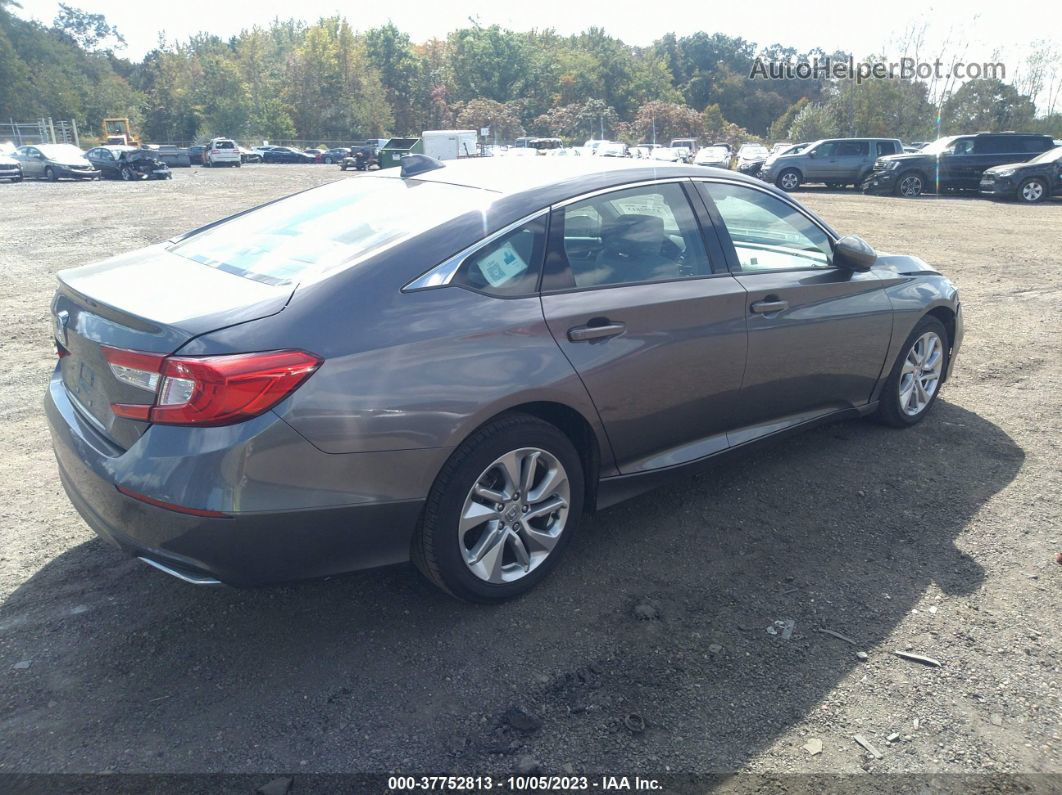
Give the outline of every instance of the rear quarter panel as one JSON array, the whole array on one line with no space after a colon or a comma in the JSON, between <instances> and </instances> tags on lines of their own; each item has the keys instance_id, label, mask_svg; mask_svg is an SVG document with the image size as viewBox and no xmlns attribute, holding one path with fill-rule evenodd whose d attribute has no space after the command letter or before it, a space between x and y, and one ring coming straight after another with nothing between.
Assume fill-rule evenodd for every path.
<instances>
[{"instance_id":1,"label":"rear quarter panel","mask_svg":"<svg viewBox=\"0 0 1062 795\"><path fill-rule=\"evenodd\" d=\"M328 453L340 453L456 447L477 427L496 414L523 403L544 401L564 404L582 414L597 436L603 475L614 470L611 452L595 408L579 378L549 333L538 296L502 300L455 286L405 293L400 288L412 278L468 244L468 232L449 227L330 278L298 288L288 307L276 316L216 331L193 340L180 351L188 355L288 348L303 348L326 359L319 371L274 410L316 447Z\"/></svg>"}]
</instances>

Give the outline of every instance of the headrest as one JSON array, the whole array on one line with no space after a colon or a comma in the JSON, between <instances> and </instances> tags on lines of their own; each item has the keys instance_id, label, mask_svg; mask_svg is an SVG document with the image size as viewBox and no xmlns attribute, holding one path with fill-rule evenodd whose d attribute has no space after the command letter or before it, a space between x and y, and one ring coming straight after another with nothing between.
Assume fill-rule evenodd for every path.
<instances>
[{"instance_id":1,"label":"headrest","mask_svg":"<svg viewBox=\"0 0 1062 795\"><path fill-rule=\"evenodd\" d=\"M652 214L622 214L606 224L602 234L603 242L606 247L630 254L659 253L665 238L663 219Z\"/></svg>"}]
</instances>

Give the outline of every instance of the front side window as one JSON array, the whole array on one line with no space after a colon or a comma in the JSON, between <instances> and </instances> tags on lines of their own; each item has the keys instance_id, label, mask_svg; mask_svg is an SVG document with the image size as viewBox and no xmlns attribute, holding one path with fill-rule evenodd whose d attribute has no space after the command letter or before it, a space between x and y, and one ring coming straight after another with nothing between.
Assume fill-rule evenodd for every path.
<instances>
[{"instance_id":1,"label":"front side window","mask_svg":"<svg viewBox=\"0 0 1062 795\"><path fill-rule=\"evenodd\" d=\"M776 197L748 187L716 183L699 183L699 189L704 191L717 208L736 250L741 272L748 273L771 271L830 267L831 243L825 232L804 215Z\"/></svg>"},{"instance_id":2,"label":"front side window","mask_svg":"<svg viewBox=\"0 0 1062 795\"><path fill-rule=\"evenodd\" d=\"M536 291L545 243L545 214L484 246L463 261L451 283L491 295L512 297L532 294Z\"/></svg>"},{"instance_id":3,"label":"front side window","mask_svg":"<svg viewBox=\"0 0 1062 795\"><path fill-rule=\"evenodd\" d=\"M836 142L826 142L821 144L812 151L818 157L830 157L836 155Z\"/></svg>"},{"instance_id":4,"label":"front side window","mask_svg":"<svg viewBox=\"0 0 1062 795\"><path fill-rule=\"evenodd\" d=\"M711 271L700 230L684 192L678 183L667 183L615 191L571 204L554 211L552 223L557 224L554 240L568 266L575 287L582 288L671 280L709 275Z\"/></svg>"}]
</instances>

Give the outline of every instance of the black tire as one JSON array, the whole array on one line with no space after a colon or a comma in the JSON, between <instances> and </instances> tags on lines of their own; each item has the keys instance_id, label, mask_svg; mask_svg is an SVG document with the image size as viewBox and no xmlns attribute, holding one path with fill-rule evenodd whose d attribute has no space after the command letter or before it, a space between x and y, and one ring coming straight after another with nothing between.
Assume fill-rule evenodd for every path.
<instances>
[{"instance_id":1,"label":"black tire","mask_svg":"<svg viewBox=\"0 0 1062 795\"><path fill-rule=\"evenodd\" d=\"M44 174L46 179L49 181L54 182L58 181L58 175L52 167L48 166L45 170Z\"/></svg>"},{"instance_id":2,"label":"black tire","mask_svg":"<svg viewBox=\"0 0 1062 795\"><path fill-rule=\"evenodd\" d=\"M239 168L242 166L242 162L240 161L236 161L233 165L237 168Z\"/></svg>"},{"instance_id":3,"label":"black tire","mask_svg":"<svg viewBox=\"0 0 1062 795\"><path fill-rule=\"evenodd\" d=\"M791 168L781 171L776 180L776 186L784 191L789 192L796 191L804 180L800 171L796 169Z\"/></svg>"},{"instance_id":4,"label":"black tire","mask_svg":"<svg viewBox=\"0 0 1062 795\"><path fill-rule=\"evenodd\" d=\"M127 167L123 167L120 171L120 175L122 180L127 181L133 181L133 176L132 171Z\"/></svg>"},{"instance_id":5,"label":"black tire","mask_svg":"<svg viewBox=\"0 0 1062 795\"><path fill-rule=\"evenodd\" d=\"M926 183L925 177L922 173L915 171L908 171L898 175L895 185L894 191L897 196L908 198L914 198L920 196L925 191Z\"/></svg>"},{"instance_id":6,"label":"black tire","mask_svg":"<svg viewBox=\"0 0 1062 795\"><path fill-rule=\"evenodd\" d=\"M923 420L935 403L943 384L943 379L948 370L950 355L950 341L943 323L934 316L925 316L918 322L905 341L899 353L881 392L875 419L889 426L900 428L910 427ZM904 363L916 341L928 332L935 332L942 342L942 358L940 378L930 399L916 414L908 414L902 407L900 397L900 384Z\"/></svg>"},{"instance_id":7,"label":"black tire","mask_svg":"<svg viewBox=\"0 0 1062 795\"><path fill-rule=\"evenodd\" d=\"M562 556L564 549L577 531L583 508L584 478L580 457L568 437L554 426L530 415L511 413L500 417L477 430L456 449L441 470L429 494L411 552L412 561L431 582L457 598L478 603L493 603L512 598L529 590L547 576ZM483 473L501 456L524 447L536 447L555 456L567 473L570 490L570 500L566 522L554 546L545 559L517 581L497 584L480 579L467 566L457 530L459 518L469 492Z\"/></svg>"},{"instance_id":8,"label":"black tire","mask_svg":"<svg viewBox=\"0 0 1062 795\"><path fill-rule=\"evenodd\" d=\"M1044 180L1037 177L1024 180L1019 187L1017 194L1017 198L1023 203L1039 203L1044 201L1048 198L1049 194L1048 186Z\"/></svg>"}]
</instances>

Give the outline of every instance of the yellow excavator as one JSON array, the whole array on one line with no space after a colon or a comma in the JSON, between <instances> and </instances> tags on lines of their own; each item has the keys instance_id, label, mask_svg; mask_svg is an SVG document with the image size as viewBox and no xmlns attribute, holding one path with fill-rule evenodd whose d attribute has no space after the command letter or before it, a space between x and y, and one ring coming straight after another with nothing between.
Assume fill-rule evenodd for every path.
<instances>
[{"instance_id":1,"label":"yellow excavator","mask_svg":"<svg viewBox=\"0 0 1062 795\"><path fill-rule=\"evenodd\" d=\"M125 145L139 147L140 141L133 135L130 122L128 118L107 118L102 120L102 128L103 136L107 145Z\"/></svg>"}]
</instances>

